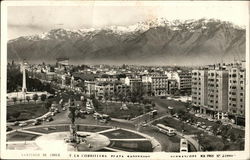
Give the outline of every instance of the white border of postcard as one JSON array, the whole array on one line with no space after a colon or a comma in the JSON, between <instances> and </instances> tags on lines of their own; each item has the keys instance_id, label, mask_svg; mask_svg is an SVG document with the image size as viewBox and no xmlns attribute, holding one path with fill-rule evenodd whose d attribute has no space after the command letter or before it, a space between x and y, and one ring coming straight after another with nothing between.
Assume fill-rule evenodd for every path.
<instances>
[{"instance_id":1,"label":"white border of postcard","mask_svg":"<svg viewBox=\"0 0 250 160\"><path fill-rule=\"evenodd\" d=\"M96 152L71 152L63 153L59 151L56 153L47 153L39 151L14 151L6 150L6 103L5 99L6 95L6 79L7 53L7 6L34 6L41 5L45 6L50 5L61 5L65 6L70 5L132 5L160 5L166 3L170 3L174 4L181 3L194 3L190 1L171 1L167 2L157 1L153 2L153 1L91 1L6 1L1 3L1 69L1 135L0 133L1 139L1 158L6 159L70 159L134 159L186 159L205 159L203 160L212 159L250 159L249 150L249 108L249 22L247 22L246 31L246 62L247 66L246 95L246 128L245 151L234 151L212 152L193 152L182 154L184 153L168 153L164 152L150 153L139 153L135 152L131 153L124 153ZM226 1L205 1L203 5L208 5L214 3L230 3ZM245 4L248 9L250 2L244 1L240 2Z\"/></svg>"}]
</instances>

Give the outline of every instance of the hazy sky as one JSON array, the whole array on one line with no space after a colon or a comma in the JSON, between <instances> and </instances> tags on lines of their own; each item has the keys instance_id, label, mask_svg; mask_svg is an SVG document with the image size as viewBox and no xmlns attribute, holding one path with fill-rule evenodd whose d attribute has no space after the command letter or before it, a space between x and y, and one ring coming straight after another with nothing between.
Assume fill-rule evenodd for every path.
<instances>
[{"instance_id":1,"label":"hazy sky","mask_svg":"<svg viewBox=\"0 0 250 160\"><path fill-rule=\"evenodd\" d=\"M29 6L9 6L7 18L8 20L8 40L22 36L37 34L48 31L55 28L61 28L74 29L98 27L102 27L110 25L128 25L154 18L165 18L169 20L181 19L180 20L208 18L214 18L232 22L237 25L244 26L246 25L248 13L248 2L215 1L211 2L194 2L190 1L180 2L177 1L173 2L150 2L146 1L142 2L131 2L123 1L109 2L99 1L93 2L82 2L78 4L69 3L69 5L59 6L61 5L55 3L49 6L44 5L42 6L35 5Z\"/></svg>"}]
</instances>

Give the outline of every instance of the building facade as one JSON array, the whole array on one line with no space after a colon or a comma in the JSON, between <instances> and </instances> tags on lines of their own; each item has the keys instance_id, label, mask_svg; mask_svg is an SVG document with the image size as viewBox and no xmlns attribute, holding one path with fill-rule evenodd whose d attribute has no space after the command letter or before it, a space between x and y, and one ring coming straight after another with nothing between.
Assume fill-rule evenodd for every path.
<instances>
[{"instance_id":1,"label":"building facade","mask_svg":"<svg viewBox=\"0 0 250 160\"><path fill-rule=\"evenodd\" d=\"M97 94L95 92L95 88L96 82L94 81L84 81L85 94L89 96Z\"/></svg>"},{"instance_id":2,"label":"building facade","mask_svg":"<svg viewBox=\"0 0 250 160\"><path fill-rule=\"evenodd\" d=\"M228 88L229 92L228 101L228 112L231 114L242 117L245 117L245 91L246 79L246 75L245 68L238 64L234 64L229 70L229 84Z\"/></svg>"},{"instance_id":3,"label":"building facade","mask_svg":"<svg viewBox=\"0 0 250 160\"><path fill-rule=\"evenodd\" d=\"M193 105L198 106L200 109L200 113L205 113L208 108L208 74L208 70L193 70L192 73L192 101Z\"/></svg>"},{"instance_id":4,"label":"building facade","mask_svg":"<svg viewBox=\"0 0 250 160\"><path fill-rule=\"evenodd\" d=\"M156 76L152 77L152 95L157 96L166 96L168 93L168 77L166 76Z\"/></svg>"},{"instance_id":5,"label":"building facade","mask_svg":"<svg viewBox=\"0 0 250 160\"><path fill-rule=\"evenodd\" d=\"M111 82L97 82L95 85L95 96L99 99L110 99L112 95L113 96L115 92L115 83Z\"/></svg>"},{"instance_id":6,"label":"building facade","mask_svg":"<svg viewBox=\"0 0 250 160\"><path fill-rule=\"evenodd\" d=\"M171 71L166 73L167 77L170 79L176 80L178 88L179 91L183 94L191 94L191 88L192 76L192 72L179 70L177 71Z\"/></svg>"},{"instance_id":7,"label":"building facade","mask_svg":"<svg viewBox=\"0 0 250 160\"><path fill-rule=\"evenodd\" d=\"M225 117L228 110L228 71L224 69L218 69L220 70L215 69L217 70L209 70L208 73L208 106L209 110L211 110L213 115L215 116L217 115L218 117L216 118L221 119L222 119Z\"/></svg>"}]
</instances>

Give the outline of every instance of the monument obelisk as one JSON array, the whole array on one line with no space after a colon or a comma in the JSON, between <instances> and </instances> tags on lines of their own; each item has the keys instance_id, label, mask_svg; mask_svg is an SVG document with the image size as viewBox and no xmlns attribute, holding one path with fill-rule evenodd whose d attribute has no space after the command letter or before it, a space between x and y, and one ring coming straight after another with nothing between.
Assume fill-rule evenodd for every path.
<instances>
[{"instance_id":1,"label":"monument obelisk","mask_svg":"<svg viewBox=\"0 0 250 160\"><path fill-rule=\"evenodd\" d=\"M23 60L22 67L23 78L22 85L22 91L25 96L26 90L27 92L26 83L26 73L25 69L26 71L25 67L25 63Z\"/></svg>"},{"instance_id":2,"label":"monument obelisk","mask_svg":"<svg viewBox=\"0 0 250 160\"><path fill-rule=\"evenodd\" d=\"M22 67L23 78L22 85L22 91L23 99L25 102L26 96L25 98L27 90L26 85L26 74L25 63L23 60L22 64L21 68Z\"/></svg>"}]
</instances>

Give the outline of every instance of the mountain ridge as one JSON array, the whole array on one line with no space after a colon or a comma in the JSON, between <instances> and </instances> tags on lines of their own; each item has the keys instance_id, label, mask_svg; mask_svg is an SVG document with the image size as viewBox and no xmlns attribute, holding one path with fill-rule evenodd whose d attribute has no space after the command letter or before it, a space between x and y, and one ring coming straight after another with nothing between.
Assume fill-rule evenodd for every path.
<instances>
[{"instance_id":1,"label":"mountain ridge","mask_svg":"<svg viewBox=\"0 0 250 160\"><path fill-rule=\"evenodd\" d=\"M71 62L80 63L106 63L119 64L123 63L132 64L188 64L199 64L214 63L220 61L231 61L234 59L245 59L245 39L246 33L245 29L228 22L212 19L188 20L184 22L178 21L171 22L164 19L158 19L154 21L141 22L124 28L119 28L120 26L113 26L97 29L80 29L76 31L65 29L54 29L44 34L16 38L8 42L8 59L20 59L25 58L32 61L36 60L51 61L56 58L65 56L70 58Z\"/></svg>"}]
</instances>

